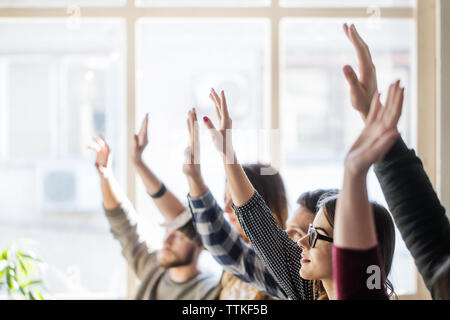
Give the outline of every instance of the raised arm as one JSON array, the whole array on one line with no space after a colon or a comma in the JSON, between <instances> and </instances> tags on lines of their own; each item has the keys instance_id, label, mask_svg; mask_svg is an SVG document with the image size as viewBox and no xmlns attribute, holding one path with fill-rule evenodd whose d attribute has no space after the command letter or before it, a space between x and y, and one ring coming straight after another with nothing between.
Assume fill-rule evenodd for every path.
<instances>
[{"instance_id":1,"label":"raised arm","mask_svg":"<svg viewBox=\"0 0 450 320\"><path fill-rule=\"evenodd\" d=\"M340 193L336 211L334 237L334 243L337 247L356 249L368 249L377 245L377 240L371 206L368 198L366 180L369 168L376 162L381 160L399 136L397 125L402 109L404 89L399 87L399 81L391 85L387 99L386 107L381 107L380 96L377 92L374 96L373 103L366 121L366 126L348 153L345 162L345 170L343 187Z\"/></svg>"},{"instance_id":2,"label":"raised arm","mask_svg":"<svg viewBox=\"0 0 450 320\"><path fill-rule=\"evenodd\" d=\"M428 288L434 297L433 286L436 273L450 256L450 226L445 209L442 205L424 169L422 162L413 150L409 149L403 139L399 138L382 160L375 164L375 172L383 192L390 211L406 245L413 257L418 268ZM367 96L360 93L364 87L374 88L372 84L376 84L376 74L368 47L357 33L355 27L343 27L356 49L361 70L366 70L364 81L361 74L359 80L348 66L344 67L351 90L353 107L360 112L364 120L369 111ZM373 89L366 92L375 92Z\"/></svg>"},{"instance_id":3,"label":"raised arm","mask_svg":"<svg viewBox=\"0 0 450 320\"><path fill-rule=\"evenodd\" d=\"M122 253L138 278L141 279L144 274L145 269L149 266L149 262L154 260L154 254L141 236L138 229L138 216L133 206L120 187L112 172L110 148L102 136L93 141L89 147L95 151L97 156L95 163L100 179L103 202L103 206L114 237L120 242L122 249Z\"/></svg>"},{"instance_id":4,"label":"raised arm","mask_svg":"<svg viewBox=\"0 0 450 320\"><path fill-rule=\"evenodd\" d=\"M132 160L138 174L142 180L146 188L147 192L152 198L155 204L164 217L166 221L174 221L186 208L171 191L167 189L148 166L144 162L142 158L143 152L148 144L148 135L147 131L148 125L148 113L142 123L139 133L134 135L132 154Z\"/></svg>"},{"instance_id":5,"label":"raised arm","mask_svg":"<svg viewBox=\"0 0 450 320\"><path fill-rule=\"evenodd\" d=\"M183 170L189 182L190 190L188 197L190 211L192 215L196 230L200 236L204 246L217 262L223 266L224 270L232 274L243 281L248 283L254 288L271 296L283 299L288 299L288 297L281 289L265 266L256 254L254 250L244 243L239 234L224 218L224 213L204 183L201 173L200 161L200 152L199 133L196 113L195 108L189 111L187 123L190 139L190 144L185 153L185 161Z\"/></svg>"},{"instance_id":6,"label":"raised arm","mask_svg":"<svg viewBox=\"0 0 450 320\"><path fill-rule=\"evenodd\" d=\"M303 279L299 276L301 255L301 249L287 234L277 223L270 209L260 195L256 192L238 161L233 148L231 136L232 124L223 90L220 97L212 88L210 98L214 101L219 122L218 130L209 118L205 117L204 121L211 134L213 141L223 160L228 184L230 188L233 205L240 223L243 229L259 257L272 274L276 281L290 299L303 300L313 300L312 283Z\"/></svg>"},{"instance_id":7,"label":"raised arm","mask_svg":"<svg viewBox=\"0 0 450 320\"><path fill-rule=\"evenodd\" d=\"M212 121L207 116L203 119L212 137L215 147L219 152L223 159L226 176L229 184L232 198L235 205L240 206L248 202L254 194L254 189L243 169L236 157L232 143L232 121L229 113L224 91L221 91L221 97L216 93L214 89L211 89L210 98L214 101L219 123L219 129L216 129Z\"/></svg>"}]
</instances>

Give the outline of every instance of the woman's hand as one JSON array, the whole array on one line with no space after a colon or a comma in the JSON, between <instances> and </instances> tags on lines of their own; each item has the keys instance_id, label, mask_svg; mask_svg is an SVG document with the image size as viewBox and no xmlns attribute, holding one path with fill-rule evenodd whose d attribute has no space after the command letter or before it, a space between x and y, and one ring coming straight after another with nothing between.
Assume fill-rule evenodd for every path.
<instances>
[{"instance_id":1,"label":"woman's hand","mask_svg":"<svg viewBox=\"0 0 450 320\"><path fill-rule=\"evenodd\" d=\"M188 177L195 178L201 178L200 159L200 148L199 133L199 129L195 107L188 111L187 125L190 138L190 144L185 150L185 161L183 166L183 170L184 174Z\"/></svg>"},{"instance_id":2,"label":"woman's hand","mask_svg":"<svg viewBox=\"0 0 450 320\"><path fill-rule=\"evenodd\" d=\"M142 120L141 128L137 135L135 133L134 137L132 149L132 155L131 153L132 160L135 165L138 164L142 163L142 154L144 150L148 144L148 136L147 132L148 122L148 114L146 114L146 115L143 121Z\"/></svg>"},{"instance_id":3,"label":"woman's hand","mask_svg":"<svg viewBox=\"0 0 450 320\"><path fill-rule=\"evenodd\" d=\"M380 96L377 92L373 98L369 113L366 122L366 126L348 153L345 162L345 167L347 172L353 174L366 174L371 165L381 160L385 155L400 135L397 129L397 125L401 114L404 95L404 88L399 87L400 80L390 86L385 107L381 106Z\"/></svg>"},{"instance_id":4,"label":"woman's hand","mask_svg":"<svg viewBox=\"0 0 450 320\"><path fill-rule=\"evenodd\" d=\"M227 104L225 96L224 91L221 91L221 97L216 93L214 89L211 89L210 97L213 101L215 105L218 118L219 122L219 129L216 129L214 125L211 120L207 117L203 118L205 124L209 130L216 148L220 153L223 157L226 164L234 164L234 150L232 144L232 121L229 115Z\"/></svg>"},{"instance_id":5,"label":"woman's hand","mask_svg":"<svg viewBox=\"0 0 450 320\"><path fill-rule=\"evenodd\" d=\"M373 95L378 92L377 84L376 71L369 49L367 45L360 36L353 24L349 27L345 23L343 27L345 33L355 48L357 54L360 72L360 76L359 79L351 66L346 65L343 70L350 87L351 101L352 105L361 115L365 122L368 115Z\"/></svg>"},{"instance_id":6,"label":"woman's hand","mask_svg":"<svg viewBox=\"0 0 450 320\"><path fill-rule=\"evenodd\" d=\"M112 172L112 162L111 153L110 149L103 136L100 134L98 137L94 138L88 148L94 150L96 153L96 158L95 165L100 176L104 178L109 176Z\"/></svg>"}]
</instances>

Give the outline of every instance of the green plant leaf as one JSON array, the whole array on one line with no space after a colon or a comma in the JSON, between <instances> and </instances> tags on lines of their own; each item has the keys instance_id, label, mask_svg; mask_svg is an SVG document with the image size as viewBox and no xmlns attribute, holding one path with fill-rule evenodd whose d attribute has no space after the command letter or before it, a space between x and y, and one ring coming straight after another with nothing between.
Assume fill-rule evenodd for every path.
<instances>
[{"instance_id":1,"label":"green plant leaf","mask_svg":"<svg viewBox=\"0 0 450 320\"><path fill-rule=\"evenodd\" d=\"M31 291L30 292L29 290L28 295L31 300L36 300L36 299Z\"/></svg>"},{"instance_id":2,"label":"green plant leaf","mask_svg":"<svg viewBox=\"0 0 450 320\"><path fill-rule=\"evenodd\" d=\"M30 281L24 285L26 287L38 284L42 284L44 282L41 280L33 280L35 281Z\"/></svg>"},{"instance_id":3,"label":"green plant leaf","mask_svg":"<svg viewBox=\"0 0 450 320\"><path fill-rule=\"evenodd\" d=\"M1 270L0 271L0 279L2 279L6 271L6 267Z\"/></svg>"},{"instance_id":4,"label":"green plant leaf","mask_svg":"<svg viewBox=\"0 0 450 320\"><path fill-rule=\"evenodd\" d=\"M18 255L17 254L17 259L19 263L20 268L25 274L28 279L29 276L29 271L24 262L22 258Z\"/></svg>"},{"instance_id":5,"label":"green plant leaf","mask_svg":"<svg viewBox=\"0 0 450 320\"><path fill-rule=\"evenodd\" d=\"M20 287L18 288L21 294L25 297L26 297L26 293L24 288L22 286L18 286Z\"/></svg>"},{"instance_id":6,"label":"green plant leaf","mask_svg":"<svg viewBox=\"0 0 450 320\"><path fill-rule=\"evenodd\" d=\"M38 300L44 300L44 298L41 292L39 291L41 290L35 290L35 294L38 296Z\"/></svg>"},{"instance_id":7,"label":"green plant leaf","mask_svg":"<svg viewBox=\"0 0 450 320\"><path fill-rule=\"evenodd\" d=\"M42 260L34 256L34 254L28 253L23 253L23 252L19 250L18 249L17 254L24 258L39 262L43 262Z\"/></svg>"},{"instance_id":8,"label":"green plant leaf","mask_svg":"<svg viewBox=\"0 0 450 320\"><path fill-rule=\"evenodd\" d=\"M1 257L0 259L5 260L9 259L8 258L8 251L10 246L7 246L5 250L2 252Z\"/></svg>"}]
</instances>

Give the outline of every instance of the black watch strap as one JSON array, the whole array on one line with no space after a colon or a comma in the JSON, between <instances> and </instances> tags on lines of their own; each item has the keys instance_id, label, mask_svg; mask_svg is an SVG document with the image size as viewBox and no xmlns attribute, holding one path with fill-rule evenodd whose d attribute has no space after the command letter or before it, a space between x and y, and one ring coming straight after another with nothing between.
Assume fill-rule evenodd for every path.
<instances>
[{"instance_id":1,"label":"black watch strap","mask_svg":"<svg viewBox=\"0 0 450 320\"><path fill-rule=\"evenodd\" d=\"M163 183L161 187L158 191L158 192L152 195L151 194L149 195L153 198L158 198L162 197L165 193L166 192L166 188L164 184Z\"/></svg>"}]
</instances>

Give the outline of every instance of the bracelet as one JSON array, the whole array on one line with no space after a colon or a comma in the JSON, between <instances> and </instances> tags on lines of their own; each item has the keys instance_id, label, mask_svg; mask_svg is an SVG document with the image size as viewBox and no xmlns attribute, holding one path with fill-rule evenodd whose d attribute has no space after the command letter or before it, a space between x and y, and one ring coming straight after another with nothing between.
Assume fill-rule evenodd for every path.
<instances>
[{"instance_id":1,"label":"bracelet","mask_svg":"<svg viewBox=\"0 0 450 320\"><path fill-rule=\"evenodd\" d=\"M166 192L166 188L164 184L163 183L161 187L158 191L158 192L153 195L150 194L151 197L154 198L158 198L162 197L165 193Z\"/></svg>"}]
</instances>

